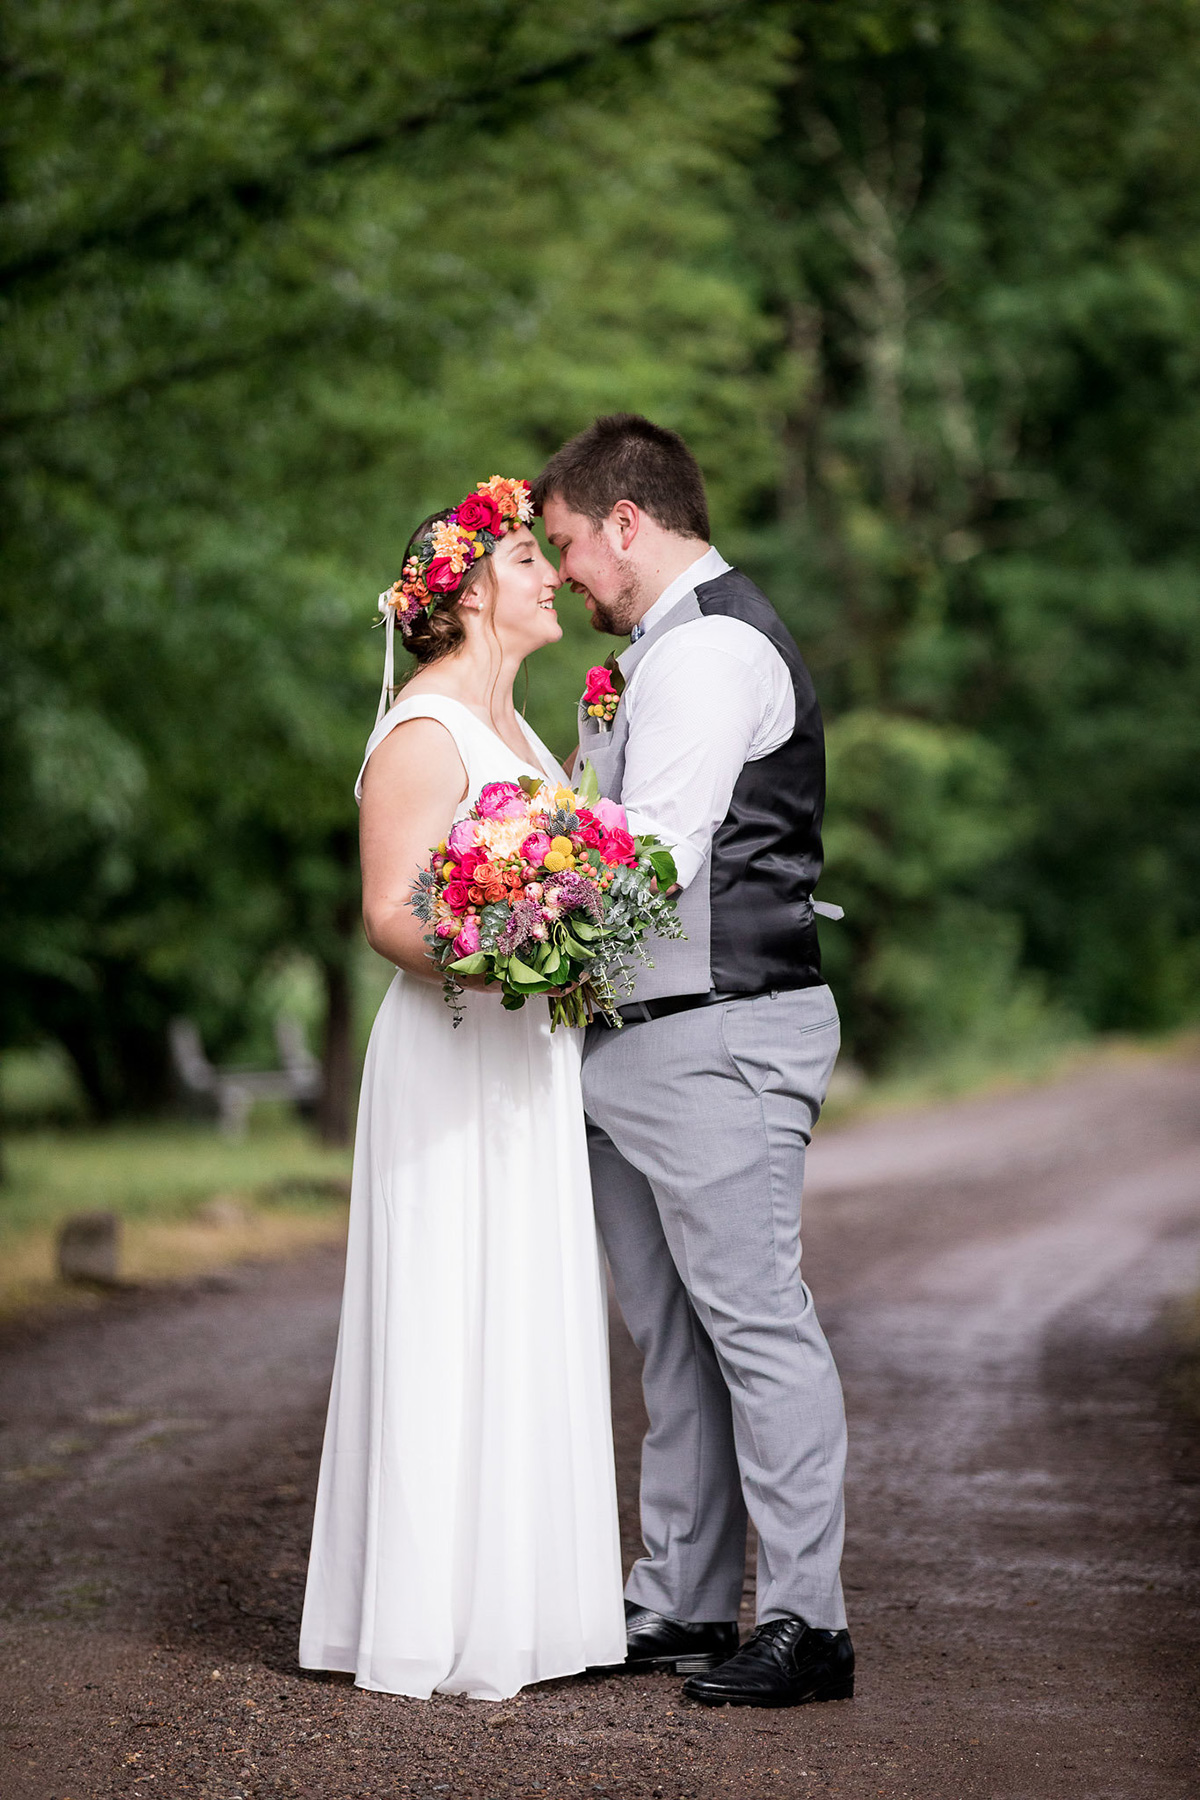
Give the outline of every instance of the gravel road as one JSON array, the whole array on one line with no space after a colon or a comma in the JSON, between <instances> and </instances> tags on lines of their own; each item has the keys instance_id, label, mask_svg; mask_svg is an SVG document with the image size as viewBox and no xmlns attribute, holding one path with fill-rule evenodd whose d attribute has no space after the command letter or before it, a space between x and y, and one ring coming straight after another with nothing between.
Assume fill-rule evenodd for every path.
<instances>
[{"instance_id":1,"label":"gravel road","mask_svg":"<svg viewBox=\"0 0 1200 1800\"><path fill-rule=\"evenodd\" d=\"M1164 1321L1175 1298L1200 1286L1200 1059L1132 1057L1099 1064L1049 1085L817 1133L806 1200L805 1266L845 1378L852 1444L846 1577L860 1672L856 1701L775 1713L692 1709L669 1678L581 1679L543 1685L500 1707L448 1698L424 1703L358 1692L342 1677L303 1677L293 1662L316 1461L336 1323L340 1259L326 1252L169 1292L122 1296L92 1313L10 1330L0 1342L0 1794L6 1800L193 1795L213 1800L572 1796L626 1800L773 1800L840 1794L851 1800L1195 1800L1200 1592L1194 1557L1200 1519L1200 1448L1171 1385L1179 1359ZM640 1404L635 1353L618 1324L613 1340L616 1423L627 1550L633 1554Z\"/></svg>"}]
</instances>

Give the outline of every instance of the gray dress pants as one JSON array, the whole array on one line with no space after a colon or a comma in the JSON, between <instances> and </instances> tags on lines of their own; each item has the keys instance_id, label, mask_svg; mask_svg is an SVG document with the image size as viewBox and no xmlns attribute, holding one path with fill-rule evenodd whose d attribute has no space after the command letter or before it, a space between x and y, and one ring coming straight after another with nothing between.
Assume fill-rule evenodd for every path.
<instances>
[{"instance_id":1,"label":"gray dress pants","mask_svg":"<svg viewBox=\"0 0 1200 1800\"><path fill-rule=\"evenodd\" d=\"M823 986L698 1008L622 1028L590 1027L586 1037L583 1081L596 1212L622 1314L644 1360L643 1378L649 1425L642 1456L641 1517L646 1556L635 1564L625 1591L630 1601L691 1622L735 1620L743 1587L747 1509L758 1531L758 1621L795 1613L817 1628L845 1626L839 1571L843 1534L844 1412L839 1378L800 1269L800 1221L805 1152L837 1055L840 1028L832 994Z\"/></svg>"}]
</instances>

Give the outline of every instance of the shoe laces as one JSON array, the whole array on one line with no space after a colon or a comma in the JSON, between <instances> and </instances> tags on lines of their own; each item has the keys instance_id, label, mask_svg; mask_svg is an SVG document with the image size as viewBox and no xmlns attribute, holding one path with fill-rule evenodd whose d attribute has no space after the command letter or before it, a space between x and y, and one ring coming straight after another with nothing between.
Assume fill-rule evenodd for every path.
<instances>
[{"instance_id":1,"label":"shoe laces","mask_svg":"<svg viewBox=\"0 0 1200 1800\"><path fill-rule=\"evenodd\" d=\"M758 1626L742 1648L742 1654L753 1660L785 1666L786 1660L809 1630L805 1622L795 1616L767 1621Z\"/></svg>"}]
</instances>

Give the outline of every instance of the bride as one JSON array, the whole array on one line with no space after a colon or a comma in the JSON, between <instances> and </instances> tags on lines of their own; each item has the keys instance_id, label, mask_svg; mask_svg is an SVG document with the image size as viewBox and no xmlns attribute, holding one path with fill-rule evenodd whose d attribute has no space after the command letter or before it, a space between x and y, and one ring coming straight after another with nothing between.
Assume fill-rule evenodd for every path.
<instances>
[{"instance_id":1,"label":"bride","mask_svg":"<svg viewBox=\"0 0 1200 1800\"><path fill-rule=\"evenodd\" d=\"M532 775L563 782L564 773L513 706L512 681L525 655L562 637L553 599L561 580L529 530L528 486L496 478L413 533L400 580L385 596L388 648L384 693L359 780L364 918L370 944L398 967L373 1027L361 1087L343 1307L320 1473L300 1646L302 1667L353 1672L360 1687L425 1698L435 1691L500 1701L530 1683L624 1660L626 1648L609 1403L605 1303L592 1213L576 1032L551 1030L541 1000L510 1013L496 991L471 983L457 1030L407 898L415 873L488 783ZM417 668L392 705L392 630L398 622Z\"/></svg>"}]
</instances>

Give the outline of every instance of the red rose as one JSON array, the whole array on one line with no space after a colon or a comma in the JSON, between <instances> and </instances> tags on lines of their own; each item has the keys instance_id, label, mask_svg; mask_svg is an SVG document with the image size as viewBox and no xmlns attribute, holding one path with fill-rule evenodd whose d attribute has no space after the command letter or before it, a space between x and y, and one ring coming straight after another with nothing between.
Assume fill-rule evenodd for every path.
<instances>
[{"instance_id":1,"label":"red rose","mask_svg":"<svg viewBox=\"0 0 1200 1800\"><path fill-rule=\"evenodd\" d=\"M463 572L454 569L449 558L439 557L432 560L425 573L425 584L430 593L448 594L457 590L463 578Z\"/></svg>"},{"instance_id":2,"label":"red rose","mask_svg":"<svg viewBox=\"0 0 1200 1800\"><path fill-rule=\"evenodd\" d=\"M596 823L590 822L582 824L577 832L573 834L575 840L591 848L599 848L602 840L601 828Z\"/></svg>"},{"instance_id":3,"label":"red rose","mask_svg":"<svg viewBox=\"0 0 1200 1800\"><path fill-rule=\"evenodd\" d=\"M471 848L464 852L458 860L458 878L465 882L470 882L479 866L487 861L487 852L477 848Z\"/></svg>"},{"instance_id":4,"label":"red rose","mask_svg":"<svg viewBox=\"0 0 1200 1800\"><path fill-rule=\"evenodd\" d=\"M468 531L484 530L496 536L503 535L503 521L498 506L488 494L472 494L465 499L454 509L458 524Z\"/></svg>"},{"instance_id":5,"label":"red rose","mask_svg":"<svg viewBox=\"0 0 1200 1800\"><path fill-rule=\"evenodd\" d=\"M447 884L443 892L443 897L452 910L459 916L463 915L470 904L470 895L469 888L466 882L461 880L453 880Z\"/></svg>"},{"instance_id":6,"label":"red rose","mask_svg":"<svg viewBox=\"0 0 1200 1800\"><path fill-rule=\"evenodd\" d=\"M636 863L636 852L633 838L626 832L617 827L603 835L599 847L602 856L607 863L615 865L622 864L633 867Z\"/></svg>"},{"instance_id":7,"label":"red rose","mask_svg":"<svg viewBox=\"0 0 1200 1800\"><path fill-rule=\"evenodd\" d=\"M616 693L609 672L604 666L595 666L588 671L582 703L589 705L596 703Z\"/></svg>"}]
</instances>

